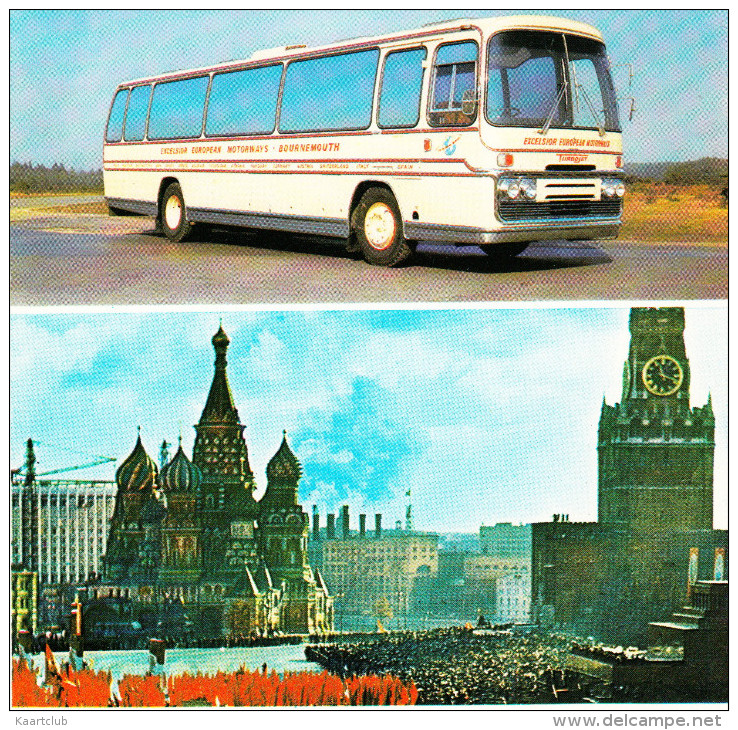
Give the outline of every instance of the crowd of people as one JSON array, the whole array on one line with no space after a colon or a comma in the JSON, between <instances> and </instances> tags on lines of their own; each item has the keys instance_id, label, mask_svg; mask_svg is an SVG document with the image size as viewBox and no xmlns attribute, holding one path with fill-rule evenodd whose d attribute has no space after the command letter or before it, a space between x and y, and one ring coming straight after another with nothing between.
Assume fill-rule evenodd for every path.
<instances>
[{"instance_id":1,"label":"crowd of people","mask_svg":"<svg viewBox=\"0 0 738 730\"><path fill-rule=\"evenodd\" d=\"M480 635L469 628L449 628L389 635L380 640L355 641L343 644L306 646L306 658L343 677L367 674L390 674L415 684L418 694L417 704L434 705L465 704L544 704L572 700L566 697L564 668L571 641L563 636L547 634L510 635L501 633Z\"/></svg>"}]
</instances>

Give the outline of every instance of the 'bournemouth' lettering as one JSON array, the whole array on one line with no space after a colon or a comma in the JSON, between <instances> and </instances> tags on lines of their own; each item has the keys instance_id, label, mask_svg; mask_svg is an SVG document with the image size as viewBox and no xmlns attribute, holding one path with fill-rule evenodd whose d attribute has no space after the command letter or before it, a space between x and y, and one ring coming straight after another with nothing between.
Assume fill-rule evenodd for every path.
<instances>
[{"instance_id":1,"label":"'bournemouth' lettering","mask_svg":"<svg viewBox=\"0 0 738 730\"><path fill-rule=\"evenodd\" d=\"M279 152L338 152L341 144L333 142L326 142L324 143L300 143L279 145Z\"/></svg>"}]
</instances>

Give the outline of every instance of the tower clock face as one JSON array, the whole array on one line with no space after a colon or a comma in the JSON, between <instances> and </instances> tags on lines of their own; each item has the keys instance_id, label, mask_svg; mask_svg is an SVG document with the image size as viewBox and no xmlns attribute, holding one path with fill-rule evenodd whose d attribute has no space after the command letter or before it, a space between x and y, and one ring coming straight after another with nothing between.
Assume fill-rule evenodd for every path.
<instances>
[{"instance_id":1,"label":"tower clock face","mask_svg":"<svg viewBox=\"0 0 738 730\"><path fill-rule=\"evenodd\" d=\"M667 355L661 354L652 358L645 363L642 374L644 385L650 393L660 396L666 396L674 394L682 385L684 374L681 366L678 361Z\"/></svg>"}]
</instances>

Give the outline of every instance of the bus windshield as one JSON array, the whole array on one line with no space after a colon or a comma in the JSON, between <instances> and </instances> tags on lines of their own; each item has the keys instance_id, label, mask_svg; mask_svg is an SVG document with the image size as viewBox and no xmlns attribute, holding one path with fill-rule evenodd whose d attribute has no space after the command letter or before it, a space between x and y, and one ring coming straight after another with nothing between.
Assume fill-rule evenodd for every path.
<instances>
[{"instance_id":1,"label":"bus windshield","mask_svg":"<svg viewBox=\"0 0 738 730\"><path fill-rule=\"evenodd\" d=\"M491 124L500 126L584 129L599 129L609 131L620 131L615 94L604 45L597 41L577 36L546 31L510 31L495 34L489 41L486 117Z\"/></svg>"}]
</instances>

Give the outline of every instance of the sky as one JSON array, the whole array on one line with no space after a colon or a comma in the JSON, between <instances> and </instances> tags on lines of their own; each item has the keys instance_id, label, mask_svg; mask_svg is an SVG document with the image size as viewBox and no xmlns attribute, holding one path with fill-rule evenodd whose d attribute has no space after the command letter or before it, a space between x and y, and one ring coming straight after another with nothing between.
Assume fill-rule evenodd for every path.
<instances>
[{"instance_id":1,"label":"sky","mask_svg":"<svg viewBox=\"0 0 738 730\"><path fill-rule=\"evenodd\" d=\"M10 160L49 165L56 162L78 169L100 169L103 128L114 89L119 82L174 70L204 66L227 60L247 58L256 50L299 43L315 46L351 37L401 31L444 19L511 14L506 11L472 9L468 10L344 10L106 11L15 10L10 12ZM709 156L727 157L728 115L728 82L727 11L689 10L549 10L537 12L588 22L599 28L605 37L619 95L624 126L626 162L680 161ZM627 122L630 96L635 98L636 110L633 122ZM632 87L628 88L628 63L633 71Z\"/></svg>"},{"instance_id":2,"label":"sky","mask_svg":"<svg viewBox=\"0 0 738 730\"><path fill-rule=\"evenodd\" d=\"M315 503L323 516L349 503L352 515L382 511L387 526L404 517L407 490L411 491L416 528L446 532L477 532L481 523L548 521L554 513L569 514L572 521L596 520L596 435L603 395L611 405L621 399L622 365L628 354L628 307L374 310L38 312L16 310L11 317L11 465L20 466L27 437L37 440L38 473L91 461L95 455L116 457L117 463L92 470L59 474L59 478L113 478L116 466L133 450L139 425L144 446L156 461L162 439L176 444L179 434L188 456L212 378L214 357L211 340L221 321L232 342L228 352L230 385L242 421L260 496L266 485L265 466L279 447L283 429L304 470L299 497L308 514ZM716 416L715 525L727 528L727 313L725 305L704 303L687 308L685 336L692 376L691 405L702 406L711 392Z\"/></svg>"}]
</instances>

